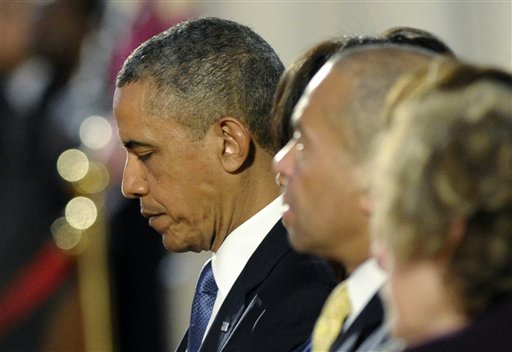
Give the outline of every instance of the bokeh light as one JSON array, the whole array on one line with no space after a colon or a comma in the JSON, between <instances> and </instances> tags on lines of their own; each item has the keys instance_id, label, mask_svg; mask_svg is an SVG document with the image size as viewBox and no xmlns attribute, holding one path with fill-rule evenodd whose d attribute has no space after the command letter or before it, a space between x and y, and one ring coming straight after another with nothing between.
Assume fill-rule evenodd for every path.
<instances>
[{"instance_id":1,"label":"bokeh light","mask_svg":"<svg viewBox=\"0 0 512 352\"><path fill-rule=\"evenodd\" d=\"M110 176L109 172L107 168L104 164L97 162L91 161L89 165L89 170L86 176L74 185L76 190L84 194L91 194L98 193L104 190L108 185L110 180Z\"/></svg>"},{"instance_id":2,"label":"bokeh light","mask_svg":"<svg viewBox=\"0 0 512 352\"><path fill-rule=\"evenodd\" d=\"M68 223L75 228L80 230L84 230L88 228L94 224L97 218L98 212L95 204L90 198L79 196L81 197L76 197L69 201L65 209L65 216Z\"/></svg>"},{"instance_id":3,"label":"bokeh light","mask_svg":"<svg viewBox=\"0 0 512 352\"><path fill-rule=\"evenodd\" d=\"M55 242L58 247L64 250L68 250L72 249L77 246L80 242L82 238L83 231L75 228L70 225L64 217L61 217L54 221L54 222L51 226L51 232Z\"/></svg>"},{"instance_id":4,"label":"bokeh light","mask_svg":"<svg viewBox=\"0 0 512 352\"><path fill-rule=\"evenodd\" d=\"M91 149L97 150L102 148L106 146L110 141L112 137L112 128L110 124L105 117L98 116L94 115L87 118L82 122L79 130L79 134L81 142L86 146Z\"/></svg>"},{"instance_id":5,"label":"bokeh light","mask_svg":"<svg viewBox=\"0 0 512 352\"><path fill-rule=\"evenodd\" d=\"M57 170L61 177L70 182L75 182L83 178L87 174L89 167L89 161L87 155L81 151L76 149L70 149L63 152L59 157L57 161Z\"/></svg>"}]
</instances>

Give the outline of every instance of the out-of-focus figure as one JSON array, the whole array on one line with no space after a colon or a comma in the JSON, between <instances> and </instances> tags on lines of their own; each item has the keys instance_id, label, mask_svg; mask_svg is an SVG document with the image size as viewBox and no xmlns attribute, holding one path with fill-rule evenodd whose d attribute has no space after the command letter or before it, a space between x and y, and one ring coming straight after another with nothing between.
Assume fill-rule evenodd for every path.
<instances>
[{"instance_id":1,"label":"out-of-focus figure","mask_svg":"<svg viewBox=\"0 0 512 352\"><path fill-rule=\"evenodd\" d=\"M63 309L73 314L79 311L75 302L76 285L72 259L55 246L50 229L53 222L60 216L71 194L66 184L57 174L56 161L61 152L77 143L64 127L66 120L61 118L68 102L69 83L79 64L80 50L85 39L93 30L101 12L100 1L66 1L42 2L31 1L23 2L1 1L0 21L2 28L0 42L0 158L2 162L0 177L0 191L2 195L0 206L0 306L2 310L0 322L0 349L8 351L24 351L43 350L53 345L55 335L49 332ZM75 328L66 332L66 342L59 347L73 347L81 345L80 327L79 320L71 318Z\"/></svg>"},{"instance_id":2,"label":"out-of-focus figure","mask_svg":"<svg viewBox=\"0 0 512 352\"><path fill-rule=\"evenodd\" d=\"M8 1L0 0L1 31L0 46L0 153L1 160L0 187L3 197L0 210L0 351L23 351L86 350L83 322L84 318L83 285L77 272L76 257L67 254L55 245L51 230L53 222L63 215L65 206L75 192L71 184L62 180L56 169L57 159L63 151L73 147L81 149L92 159L109 164L111 185L104 195L106 216L102 224L109 242L109 268L110 280L112 311L105 312L113 321L111 341L117 351L164 351L168 327L164 323L165 308L158 276L160 261L165 254L160 240L140 217L137 204L123 200L119 193L121 165L115 165L117 140L101 149L94 149L84 142L81 126L91 115L104 122L102 132L109 130L105 124L111 114L112 74L138 44L170 24L191 14L187 6L169 6L164 1L152 2L141 1L122 4L100 0ZM109 296L109 292L96 292L96 296Z\"/></svg>"},{"instance_id":3,"label":"out-of-focus figure","mask_svg":"<svg viewBox=\"0 0 512 352\"><path fill-rule=\"evenodd\" d=\"M388 318L393 334L406 342L408 351L512 351L512 76L504 71L473 66L449 60L440 60L399 84L394 93L388 117L388 126L379 149L375 185L374 227L377 257L389 273L387 296Z\"/></svg>"}]
</instances>

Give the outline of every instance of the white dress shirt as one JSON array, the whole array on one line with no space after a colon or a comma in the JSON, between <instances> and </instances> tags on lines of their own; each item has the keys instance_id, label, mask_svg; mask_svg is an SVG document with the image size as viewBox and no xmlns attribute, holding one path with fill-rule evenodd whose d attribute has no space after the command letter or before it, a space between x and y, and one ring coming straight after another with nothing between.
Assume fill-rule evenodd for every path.
<instances>
[{"instance_id":1,"label":"white dress shirt","mask_svg":"<svg viewBox=\"0 0 512 352\"><path fill-rule=\"evenodd\" d=\"M351 312L343 326L343 330L346 331L363 310L372 298L384 284L387 278L386 273L379 266L374 258L370 258L357 267L355 271L351 274L347 280L347 286L351 307Z\"/></svg>"},{"instance_id":2,"label":"white dress shirt","mask_svg":"<svg viewBox=\"0 0 512 352\"><path fill-rule=\"evenodd\" d=\"M246 264L257 248L282 216L282 196L281 195L229 234L220 247L212 256L212 267L218 290L210 319L203 338L207 333L221 306L233 285L244 268Z\"/></svg>"}]
</instances>

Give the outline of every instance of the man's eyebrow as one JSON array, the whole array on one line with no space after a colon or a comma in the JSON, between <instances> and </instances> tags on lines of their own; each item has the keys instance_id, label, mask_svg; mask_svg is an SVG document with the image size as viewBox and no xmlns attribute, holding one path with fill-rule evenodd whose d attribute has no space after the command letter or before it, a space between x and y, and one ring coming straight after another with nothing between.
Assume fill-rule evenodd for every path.
<instances>
[{"instance_id":1,"label":"man's eyebrow","mask_svg":"<svg viewBox=\"0 0 512 352\"><path fill-rule=\"evenodd\" d=\"M136 141L132 140L130 140L126 142L123 142L123 146L127 149L131 149L132 150L136 148L147 147L151 147L151 145L146 143Z\"/></svg>"}]
</instances>

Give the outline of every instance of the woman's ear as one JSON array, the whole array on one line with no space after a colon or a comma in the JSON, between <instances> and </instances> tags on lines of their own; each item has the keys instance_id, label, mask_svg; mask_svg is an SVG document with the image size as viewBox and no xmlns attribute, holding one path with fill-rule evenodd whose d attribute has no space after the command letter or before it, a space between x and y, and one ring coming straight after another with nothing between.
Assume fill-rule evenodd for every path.
<instances>
[{"instance_id":1,"label":"woman's ear","mask_svg":"<svg viewBox=\"0 0 512 352\"><path fill-rule=\"evenodd\" d=\"M455 217L457 218L452 219L446 235L446 240L442 248L440 249L438 257L439 263L445 267L452 261L453 257L463 241L467 231L467 226L466 221L461 218Z\"/></svg>"},{"instance_id":2,"label":"woman's ear","mask_svg":"<svg viewBox=\"0 0 512 352\"><path fill-rule=\"evenodd\" d=\"M464 238L466 234L467 230L467 225L466 221L461 218L454 218L451 222L449 229L447 241L446 246L451 252L455 252L460 245Z\"/></svg>"},{"instance_id":3,"label":"woman's ear","mask_svg":"<svg viewBox=\"0 0 512 352\"><path fill-rule=\"evenodd\" d=\"M216 122L216 128L218 136L221 137L220 159L224 169L228 172L234 173L240 170L248 158L251 142L251 137L247 128L237 119L230 117L223 117Z\"/></svg>"}]
</instances>

